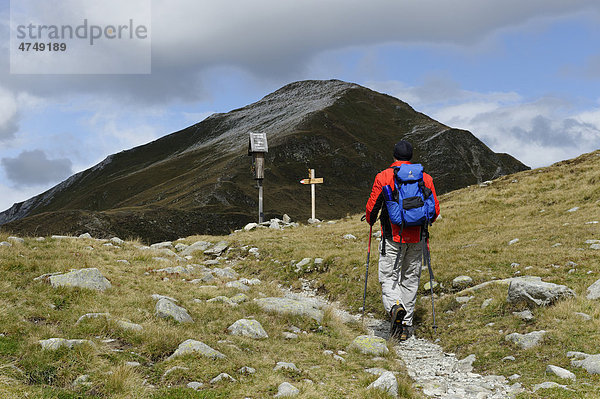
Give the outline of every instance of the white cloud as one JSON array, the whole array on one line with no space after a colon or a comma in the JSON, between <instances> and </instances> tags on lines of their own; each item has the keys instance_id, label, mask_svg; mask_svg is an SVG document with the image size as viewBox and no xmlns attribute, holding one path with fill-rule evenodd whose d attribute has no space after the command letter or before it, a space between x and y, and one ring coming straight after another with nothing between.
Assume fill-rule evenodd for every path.
<instances>
[{"instance_id":1,"label":"white cloud","mask_svg":"<svg viewBox=\"0 0 600 399\"><path fill-rule=\"evenodd\" d=\"M468 130L489 146L493 151L509 153L529 166L536 167L548 165L558 160L567 159L600 148L600 106L584 111L574 111L573 105L567 100L555 97L543 97L536 100L527 100L517 93L511 92L478 93L461 89L452 82L444 82L440 78L437 86L452 90L442 89L443 95L437 97L435 89L430 89L431 85L427 82L422 86L410 87L400 82L370 82L369 87L388 93L405 101L409 98L409 104L440 122L452 127Z\"/></svg>"}]
</instances>

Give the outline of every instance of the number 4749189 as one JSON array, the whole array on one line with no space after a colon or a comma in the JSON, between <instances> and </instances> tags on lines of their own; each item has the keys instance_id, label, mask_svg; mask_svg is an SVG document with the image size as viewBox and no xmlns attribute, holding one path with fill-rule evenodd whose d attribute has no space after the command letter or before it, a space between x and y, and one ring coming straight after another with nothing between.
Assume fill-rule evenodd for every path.
<instances>
[{"instance_id":1,"label":"number 4749189","mask_svg":"<svg viewBox=\"0 0 600 399\"><path fill-rule=\"evenodd\" d=\"M38 42L31 43L27 42L21 42L18 49L22 51L39 51L37 52L46 51L66 51L66 43L54 43L50 42L46 43Z\"/></svg>"}]
</instances>

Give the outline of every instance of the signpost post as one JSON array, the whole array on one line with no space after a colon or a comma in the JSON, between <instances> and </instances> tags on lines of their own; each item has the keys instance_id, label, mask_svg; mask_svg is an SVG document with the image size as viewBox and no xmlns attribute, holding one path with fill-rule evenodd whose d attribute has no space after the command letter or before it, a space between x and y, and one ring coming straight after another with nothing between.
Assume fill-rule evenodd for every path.
<instances>
[{"instance_id":1,"label":"signpost post","mask_svg":"<svg viewBox=\"0 0 600 399\"><path fill-rule=\"evenodd\" d=\"M312 215L311 219L316 219L315 215L316 201L316 193L315 184L323 183L324 179L315 177L315 169L309 169L309 178L300 180L300 184L311 184L311 215Z\"/></svg>"},{"instance_id":2,"label":"signpost post","mask_svg":"<svg viewBox=\"0 0 600 399\"><path fill-rule=\"evenodd\" d=\"M265 155L268 151L267 137L265 133L256 133L250 132L248 154L253 156L252 163L252 167L254 174L254 178L257 182L259 193L258 212L260 224L264 221L263 204L263 185L264 173Z\"/></svg>"}]
</instances>

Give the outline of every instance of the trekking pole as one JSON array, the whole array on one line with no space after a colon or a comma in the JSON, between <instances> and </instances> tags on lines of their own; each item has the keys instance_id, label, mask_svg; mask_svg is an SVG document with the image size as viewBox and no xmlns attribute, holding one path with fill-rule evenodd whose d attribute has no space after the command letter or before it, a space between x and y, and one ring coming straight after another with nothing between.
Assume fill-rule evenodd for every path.
<instances>
[{"instance_id":1,"label":"trekking pole","mask_svg":"<svg viewBox=\"0 0 600 399\"><path fill-rule=\"evenodd\" d=\"M432 308L433 324L434 333L437 333L437 328L435 315L434 298L433 283L434 279L430 256L429 245L429 234L427 229L425 225L424 229L422 242L423 244L423 255L428 268L430 279L430 288Z\"/></svg>"},{"instance_id":2,"label":"trekking pole","mask_svg":"<svg viewBox=\"0 0 600 399\"><path fill-rule=\"evenodd\" d=\"M369 235L367 259L366 267L365 282L363 299L362 316L362 322L364 325L364 320L366 301L367 285L368 277L368 273L370 258L371 243L372 233L372 225L370 226Z\"/></svg>"}]
</instances>

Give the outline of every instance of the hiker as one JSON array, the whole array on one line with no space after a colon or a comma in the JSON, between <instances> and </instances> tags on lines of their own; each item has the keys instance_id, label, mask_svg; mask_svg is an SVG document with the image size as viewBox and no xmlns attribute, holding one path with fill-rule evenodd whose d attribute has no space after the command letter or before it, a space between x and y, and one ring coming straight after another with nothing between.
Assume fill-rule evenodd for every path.
<instances>
[{"instance_id":1,"label":"hiker","mask_svg":"<svg viewBox=\"0 0 600 399\"><path fill-rule=\"evenodd\" d=\"M413 153L412 145L408 141L402 140L395 144L393 155L394 161L389 167L377 174L366 207L366 220L371 226L376 222L378 214L381 210L380 218L382 237L379 247L380 254L379 261L379 279L382 289L382 298L384 307L391 319L391 325L390 336L402 341L407 339L414 334L413 317L422 266L423 248L421 243L422 235L422 226L400 226L392 223L387 210L383 188L388 185L396 192L394 175L401 165L410 163ZM432 177L423 172L423 182L426 187L431 190L435 203L435 213L430 221L432 223L439 214L439 203L436 195ZM398 261L395 271L393 265Z\"/></svg>"}]
</instances>

